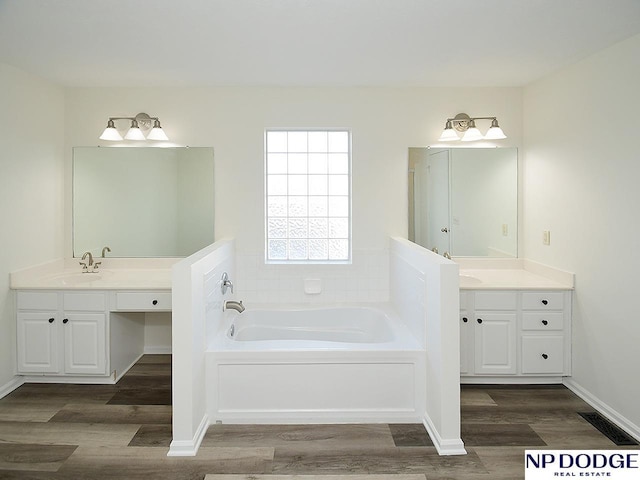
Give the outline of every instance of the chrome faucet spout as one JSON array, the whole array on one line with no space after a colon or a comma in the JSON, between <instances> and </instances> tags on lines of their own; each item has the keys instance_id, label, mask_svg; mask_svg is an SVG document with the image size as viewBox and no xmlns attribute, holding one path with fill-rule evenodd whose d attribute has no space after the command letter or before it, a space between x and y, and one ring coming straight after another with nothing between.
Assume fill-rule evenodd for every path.
<instances>
[{"instance_id":1,"label":"chrome faucet spout","mask_svg":"<svg viewBox=\"0 0 640 480\"><path fill-rule=\"evenodd\" d=\"M81 261L78 263L82 266L82 270L84 274L89 272L88 267L93 267L93 259L92 254L88 251L83 254ZM88 256L88 262L84 262L87 258Z\"/></svg>"},{"instance_id":2,"label":"chrome faucet spout","mask_svg":"<svg viewBox=\"0 0 640 480\"><path fill-rule=\"evenodd\" d=\"M227 310L230 309L235 310L239 313L242 313L245 309L244 305L243 305L242 301L236 302L238 301L228 300L223 303L225 304L224 305L223 310Z\"/></svg>"}]
</instances>

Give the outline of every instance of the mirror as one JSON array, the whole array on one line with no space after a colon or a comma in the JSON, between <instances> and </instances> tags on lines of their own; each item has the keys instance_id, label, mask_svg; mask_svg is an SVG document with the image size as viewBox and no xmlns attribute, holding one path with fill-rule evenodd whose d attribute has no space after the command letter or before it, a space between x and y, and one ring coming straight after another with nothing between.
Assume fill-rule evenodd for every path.
<instances>
[{"instance_id":1,"label":"mirror","mask_svg":"<svg viewBox=\"0 0 640 480\"><path fill-rule=\"evenodd\" d=\"M154 148L150 147L74 147L73 152L73 253L77 258L87 251L98 257L106 245L112 250L107 256L120 257L181 257L189 255L214 242L214 177L213 148L205 147Z\"/></svg>"},{"instance_id":2,"label":"mirror","mask_svg":"<svg viewBox=\"0 0 640 480\"><path fill-rule=\"evenodd\" d=\"M447 252L452 256L479 257L517 257L517 197L517 148L409 148L409 239L428 249L436 248L441 255Z\"/></svg>"}]
</instances>

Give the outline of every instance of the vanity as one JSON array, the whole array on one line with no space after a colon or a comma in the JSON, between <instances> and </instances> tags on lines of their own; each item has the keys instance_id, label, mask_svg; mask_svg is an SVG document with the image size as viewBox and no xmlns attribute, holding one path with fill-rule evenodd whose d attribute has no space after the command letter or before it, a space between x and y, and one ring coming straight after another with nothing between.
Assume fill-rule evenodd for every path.
<instances>
[{"instance_id":1,"label":"vanity","mask_svg":"<svg viewBox=\"0 0 640 480\"><path fill-rule=\"evenodd\" d=\"M118 259L103 260L109 267L94 273L83 273L79 267L73 266L76 262L71 259L65 266L62 260L11 274L11 287L15 290L17 331L17 373L26 376L25 380L77 383L115 383L144 353L145 315L150 312L171 312L171 265L176 259L150 259L121 262L138 267L118 268Z\"/></svg>"},{"instance_id":2,"label":"vanity","mask_svg":"<svg viewBox=\"0 0 640 480\"><path fill-rule=\"evenodd\" d=\"M521 259L461 259L460 264L460 370L462 383L560 383L563 376L571 376L571 320L573 275Z\"/></svg>"}]
</instances>

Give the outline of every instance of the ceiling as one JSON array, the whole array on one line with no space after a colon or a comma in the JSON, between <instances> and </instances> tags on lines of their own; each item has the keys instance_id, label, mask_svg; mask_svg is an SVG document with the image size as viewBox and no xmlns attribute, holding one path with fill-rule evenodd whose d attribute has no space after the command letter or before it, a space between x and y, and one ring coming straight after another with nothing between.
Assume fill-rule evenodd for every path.
<instances>
[{"instance_id":1,"label":"ceiling","mask_svg":"<svg viewBox=\"0 0 640 480\"><path fill-rule=\"evenodd\" d=\"M0 0L0 63L10 64L64 86L207 86L230 85L323 86L522 86L640 32L640 0L197 0Z\"/></svg>"}]
</instances>

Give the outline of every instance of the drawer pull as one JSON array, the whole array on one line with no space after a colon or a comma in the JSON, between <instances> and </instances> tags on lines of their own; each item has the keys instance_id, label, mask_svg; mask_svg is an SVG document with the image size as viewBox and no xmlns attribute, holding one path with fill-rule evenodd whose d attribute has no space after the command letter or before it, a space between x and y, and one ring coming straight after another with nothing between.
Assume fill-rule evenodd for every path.
<instances>
[{"instance_id":1,"label":"drawer pull","mask_svg":"<svg viewBox=\"0 0 640 480\"><path fill-rule=\"evenodd\" d=\"M542 358L546 360L547 358L548 360L548 355L543 353L542 356Z\"/></svg>"},{"instance_id":2,"label":"drawer pull","mask_svg":"<svg viewBox=\"0 0 640 480\"><path fill-rule=\"evenodd\" d=\"M467 323L468 322L468 318L467 317L463 317L462 319L464 323Z\"/></svg>"},{"instance_id":3,"label":"drawer pull","mask_svg":"<svg viewBox=\"0 0 640 480\"><path fill-rule=\"evenodd\" d=\"M55 319L53 318L49 318L48 321L49 323L53 323Z\"/></svg>"},{"instance_id":4,"label":"drawer pull","mask_svg":"<svg viewBox=\"0 0 640 480\"><path fill-rule=\"evenodd\" d=\"M158 304L158 300L154 299L152 302L153 305L157 305Z\"/></svg>"},{"instance_id":5,"label":"drawer pull","mask_svg":"<svg viewBox=\"0 0 640 480\"><path fill-rule=\"evenodd\" d=\"M547 304L548 306L548 300L544 299L540 302L542 302L542 304L546 306Z\"/></svg>"},{"instance_id":6,"label":"drawer pull","mask_svg":"<svg viewBox=\"0 0 640 480\"><path fill-rule=\"evenodd\" d=\"M69 320L70 319L67 318L63 319L63 324L67 324Z\"/></svg>"},{"instance_id":7,"label":"drawer pull","mask_svg":"<svg viewBox=\"0 0 640 480\"><path fill-rule=\"evenodd\" d=\"M548 326L548 320L542 320L542 324L546 326L547 324Z\"/></svg>"},{"instance_id":8,"label":"drawer pull","mask_svg":"<svg viewBox=\"0 0 640 480\"><path fill-rule=\"evenodd\" d=\"M482 324L483 320L480 318L478 318L477 321L478 324Z\"/></svg>"}]
</instances>

